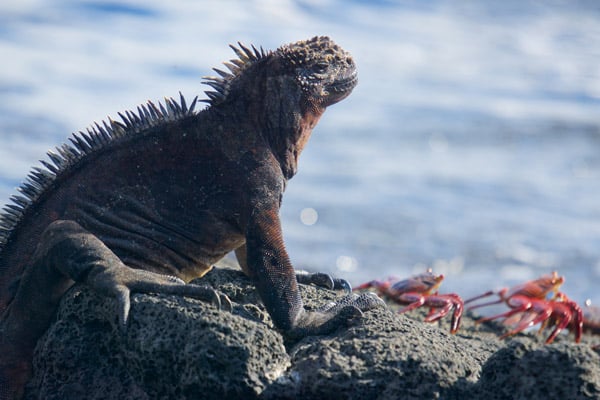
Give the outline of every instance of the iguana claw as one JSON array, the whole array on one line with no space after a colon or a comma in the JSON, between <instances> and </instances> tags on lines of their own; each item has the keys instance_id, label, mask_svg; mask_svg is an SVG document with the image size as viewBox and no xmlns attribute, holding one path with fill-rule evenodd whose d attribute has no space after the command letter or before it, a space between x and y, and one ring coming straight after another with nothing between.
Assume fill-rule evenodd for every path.
<instances>
[{"instance_id":1,"label":"iguana claw","mask_svg":"<svg viewBox=\"0 0 600 400\"><path fill-rule=\"evenodd\" d=\"M296 276L298 283L305 284L311 284L331 290L343 290L347 293L352 293L352 288L350 284L347 280L338 278L332 278L329 274L320 272L312 273L307 271L301 270L296 270Z\"/></svg>"},{"instance_id":2,"label":"iguana claw","mask_svg":"<svg viewBox=\"0 0 600 400\"><path fill-rule=\"evenodd\" d=\"M342 290L348 294L352 293L352 287L350 283L347 280L339 278L334 278L334 290Z\"/></svg>"},{"instance_id":3,"label":"iguana claw","mask_svg":"<svg viewBox=\"0 0 600 400\"><path fill-rule=\"evenodd\" d=\"M219 298L219 304L218 306L220 310L225 310L229 312L232 312L233 308L232 302L231 301L227 295L223 294L219 294L219 293L215 291L215 292Z\"/></svg>"}]
</instances>

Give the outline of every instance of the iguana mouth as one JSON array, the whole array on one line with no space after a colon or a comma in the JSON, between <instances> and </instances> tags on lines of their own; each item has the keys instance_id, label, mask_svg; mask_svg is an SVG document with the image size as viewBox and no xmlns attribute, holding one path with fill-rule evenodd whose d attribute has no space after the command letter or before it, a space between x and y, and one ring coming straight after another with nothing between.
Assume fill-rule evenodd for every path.
<instances>
[{"instance_id":1,"label":"iguana mouth","mask_svg":"<svg viewBox=\"0 0 600 400\"><path fill-rule=\"evenodd\" d=\"M337 80L325 88L327 92L327 98L326 102L331 105L340 101L347 97L358 83L358 79L356 71L353 71L350 75L341 79Z\"/></svg>"},{"instance_id":2,"label":"iguana mouth","mask_svg":"<svg viewBox=\"0 0 600 400\"><path fill-rule=\"evenodd\" d=\"M351 91L355 87L358 82L357 72L353 72L351 76L338 80L331 85L328 86L328 90L332 92L342 92Z\"/></svg>"}]
</instances>

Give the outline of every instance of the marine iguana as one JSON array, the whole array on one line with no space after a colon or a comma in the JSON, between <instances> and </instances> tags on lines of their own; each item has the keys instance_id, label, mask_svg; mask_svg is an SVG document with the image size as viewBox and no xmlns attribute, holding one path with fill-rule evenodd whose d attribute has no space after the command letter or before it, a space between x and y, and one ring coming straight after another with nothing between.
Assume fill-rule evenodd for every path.
<instances>
[{"instance_id":1,"label":"marine iguana","mask_svg":"<svg viewBox=\"0 0 600 400\"><path fill-rule=\"evenodd\" d=\"M208 107L196 113L197 98L188 106L182 94L179 101L167 98L164 105L150 102L120 115L122 122L111 120L72 135L70 142L48 153L50 161L42 161L43 167L34 168L0 218L0 398L19 398L31 369L32 352L37 341L48 327L63 293L78 281L118 301L120 324L126 324L130 305L130 292L159 292L194 297L218 304L229 299L208 287L185 283L206 273L217 260L234 250L244 272L252 279L276 327L291 337L328 333L360 316L362 311L381 305L381 300L371 294L345 296L337 303L312 312L304 309L296 281L341 287L350 285L323 274L296 275L284 246L279 210L286 183L296 173L298 158L325 108L349 96L358 81L353 57L327 37L316 37L268 51L242 45L232 47L238 57L225 64L230 71L214 69L220 76L205 79L214 90L206 92Z\"/></svg>"}]
</instances>

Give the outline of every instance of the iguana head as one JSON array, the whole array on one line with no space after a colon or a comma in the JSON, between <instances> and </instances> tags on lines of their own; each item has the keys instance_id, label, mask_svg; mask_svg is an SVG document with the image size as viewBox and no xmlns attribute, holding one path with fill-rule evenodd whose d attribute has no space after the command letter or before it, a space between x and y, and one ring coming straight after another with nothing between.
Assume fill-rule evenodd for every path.
<instances>
[{"instance_id":1,"label":"iguana head","mask_svg":"<svg viewBox=\"0 0 600 400\"><path fill-rule=\"evenodd\" d=\"M337 102L348 96L357 83L357 73L355 64L350 54L337 45L327 36L317 36L309 39L281 46L276 50L267 52L251 45L251 49L238 42L238 47L230 45L238 57L223 64L232 72L228 72L215 68L220 77L205 77L205 83L211 86L215 91L206 91L211 105L221 104L240 96L245 97L245 101L252 101L252 95L257 94L256 84L271 91L275 85L287 96L302 97L304 101L324 108ZM269 93L269 97L273 98L273 93Z\"/></svg>"},{"instance_id":2,"label":"iguana head","mask_svg":"<svg viewBox=\"0 0 600 400\"><path fill-rule=\"evenodd\" d=\"M319 102L322 106L326 107L343 99L349 95L357 83L357 73L355 64L350 54L337 45L329 37L321 36L280 47L277 51L287 63L305 95L313 101Z\"/></svg>"}]
</instances>

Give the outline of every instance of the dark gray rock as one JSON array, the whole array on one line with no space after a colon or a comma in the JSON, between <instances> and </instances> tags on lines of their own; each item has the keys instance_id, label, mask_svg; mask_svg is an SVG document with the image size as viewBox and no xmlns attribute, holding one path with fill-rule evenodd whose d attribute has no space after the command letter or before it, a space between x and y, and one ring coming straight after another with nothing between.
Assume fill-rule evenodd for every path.
<instances>
[{"instance_id":1,"label":"dark gray rock","mask_svg":"<svg viewBox=\"0 0 600 400\"><path fill-rule=\"evenodd\" d=\"M73 288L63 300L55 322L38 344L34 362L34 375L28 386L26 399L186 399L237 398L288 399L296 398L333 399L457 399L470 398L501 399L600 398L600 359L589 343L594 338L584 338L586 343L574 344L571 337L561 336L554 345L544 345L542 337L530 333L505 342L497 339L501 326L497 324L477 325L466 315L458 335L449 335L446 320L441 325L421 323L423 312L407 316L395 314L390 308L367 312L360 323L327 336L306 338L296 343L288 343L272 326L270 318L261 305L252 284L237 270L224 265L201 279L229 296L234 303L233 313L217 310L211 305L192 299L159 295L133 295L131 316L126 331L119 330L113 302L97 295L82 287ZM308 308L314 308L342 294L303 285L302 294Z\"/></svg>"},{"instance_id":2,"label":"dark gray rock","mask_svg":"<svg viewBox=\"0 0 600 400\"><path fill-rule=\"evenodd\" d=\"M572 400L581 399L600 399L600 367L598 356L589 345L575 345L566 341L550 345L546 345L524 338L518 338L509 342L507 346L501 349L491 356L484 365L477 389L474 393L478 393L479 397L492 400L499 399L568 399Z\"/></svg>"},{"instance_id":3,"label":"dark gray rock","mask_svg":"<svg viewBox=\"0 0 600 400\"><path fill-rule=\"evenodd\" d=\"M80 286L73 289L63 299L56 321L38 344L34 360L35 374L29 385L27 398L34 399L193 399L254 398L289 367L289 359L281 335L258 320L218 311L214 306L197 300L173 296L133 294L132 307L126 331L122 331L117 324L115 303ZM236 313L245 312L240 306Z\"/></svg>"}]
</instances>

